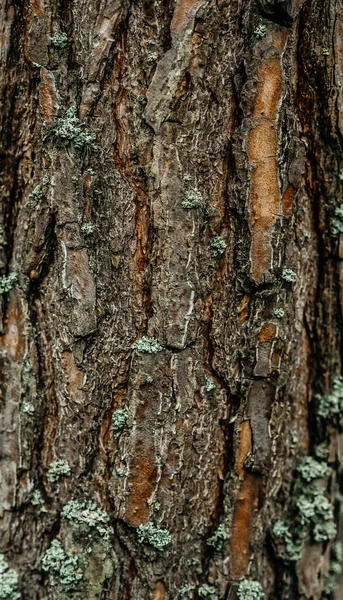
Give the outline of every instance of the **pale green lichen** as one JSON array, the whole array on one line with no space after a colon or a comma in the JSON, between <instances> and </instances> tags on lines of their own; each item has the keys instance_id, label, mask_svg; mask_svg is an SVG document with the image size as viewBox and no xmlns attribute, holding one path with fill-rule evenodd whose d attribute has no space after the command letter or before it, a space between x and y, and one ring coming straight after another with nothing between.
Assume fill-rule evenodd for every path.
<instances>
[{"instance_id":1,"label":"pale green lichen","mask_svg":"<svg viewBox=\"0 0 343 600\"><path fill-rule=\"evenodd\" d=\"M7 243L5 231L2 225L0 225L0 248L2 248L7 245Z\"/></svg>"},{"instance_id":2,"label":"pale green lichen","mask_svg":"<svg viewBox=\"0 0 343 600\"><path fill-rule=\"evenodd\" d=\"M330 471L328 466L325 462L321 462L310 456L308 456L303 458L297 468L298 473L301 475L302 479L307 482L311 482L312 480L324 477L328 475Z\"/></svg>"},{"instance_id":3,"label":"pale green lichen","mask_svg":"<svg viewBox=\"0 0 343 600\"><path fill-rule=\"evenodd\" d=\"M201 193L198 189L194 188L191 188L185 192L184 197L181 204L184 209L189 210L200 208L202 205L202 197Z\"/></svg>"},{"instance_id":4,"label":"pale green lichen","mask_svg":"<svg viewBox=\"0 0 343 600\"><path fill-rule=\"evenodd\" d=\"M342 542L337 542L332 548L330 565L329 572L326 578L326 583L324 589L324 596L331 596L331 594L337 590L339 583L339 579L342 573L343 567L343 546Z\"/></svg>"},{"instance_id":5,"label":"pale green lichen","mask_svg":"<svg viewBox=\"0 0 343 600\"><path fill-rule=\"evenodd\" d=\"M209 393L215 389L216 389L216 386L213 380L207 377L205 377L204 389L206 393Z\"/></svg>"},{"instance_id":6,"label":"pale green lichen","mask_svg":"<svg viewBox=\"0 0 343 600\"><path fill-rule=\"evenodd\" d=\"M332 504L326 496L324 490L317 485L317 480L326 477L329 473L329 467L325 462L321 462L311 457L305 457L297 468L298 477L291 495L292 499L289 517L286 523L277 520L273 528L273 534L284 542L286 553L286 558L291 561L298 561L307 538L309 534L315 543L328 541L334 538L336 534L336 526L334 522L334 514Z\"/></svg>"},{"instance_id":7,"label":"pale green lichen","mask_svg":"<svg viewBox=\"0 0 343 600\"><path fill-rule=\"evenodd\" d=\"M90 235L94 232L95 228L93 224L89 222L85 223L81 226L81 231L85 236L89 236Z\"/></svg>"},{"instance_id":8,"label":"pale green lichen","mask_svg":"<svg viewBox=\"0 0 343 600\"><path fill-rule=\"evenodd\" d=\"M204 584L200 586L198 590L198 594L200 598L205 598L208 600L218 600L218 598L215 587L207 584Z\"/></svg>"},{"instance_id":9,"label":"pale green lichen","mask_svg":"<svg viewBox=\"0 0 343 600\"><path fill-rule=\"evenodd\" d=\"M95 144L96 136L90 133L87 124L80 121L77 116L77 108L73 106L67 110L65 115L56 119L54 125L48 130L44 136L44 141L51 140L59 147L64 147L72 143L76 149L80 151L86 148L95 148Z\"/></svg>"},{"instance_id":10,"label":"pale green lichen","mask_svg":"<svg viewBox=\"0 0 343 600\"><path fill-rule=\"evenodd\" d=\"M31 200L33 200L37 202L45 197L47 189L47 186L49 182L49 178L46 174L42 179L41 183L36 186L33 190L28 196Z\"/></svg>"},{"instance_id":11,"label":"pale green lichen","mask_svg":"<svg viewBox=\"0 0 343 600\"><path fill-rule=\"evenodd\" d=\"M29 416L33 416L35 411L35 409L32 403L28 402L24 402L21 409L24 414L28 414Z\"/></svg>"},{"instance_id":12,"label":"pale green lichen","mask_svg":"<svg viewBox=\"0 0 343 600\"><path fill-rule=\"evenodd\" d=\"M153 383L153 377L148 375L145 380L146 385L147 384L149 384Z\"/></svg>"},{"instance_id":13,"label":"pale green lichen","mask_svg":"<svg viewBox=\"0 0 343 600\"><path fill-rule=\"evenodd\" d=\"M3 554L0 554L0 599L16 600L20 600L21 596L18 590L19 577L17 572L13 569L9 568L8 563L7 563Z\"/></svg>"},{"instance_id":14,"label":"pale green lichen","mask_svg":"<svg viewBox=\"0 0 343 600\"><path fill-rule=\"evenodd\" d=\"M114 437L118 438L119 437L127 422L128 416L128 410L129 409L125 408L123 409L119 409L114 412L112 416L112 429L114 433Z\"/></svg>"},{"instance_id":15,"label":"pale green lichen","mask_svg":"<svg viewBox=\"0 0 343 600\"><path fill-rule=\"evenodd\" d=\"M195 588L195 586L190 584L187 584L178 589L178 596L183 598L187 596L193 592Z\"/></svg>"},{"instance_id":16,"label":"pale green lichen","mask_svg":"<svg viewBox=\"0 0 343 600\"><path fill-rule=\"evenodd\" d=\"M107 512L98 507L93 501L82 501L72 500L63 507L62 515L66 520L70 521L84 529L95 528L99 531L106 525L110 522L110 518Z\"/></svg>"},{"instance_id":17,"label":"pale green lichen","mask_svg":"<svg viewBox=\"0 0 343 600\"><path fill-rule=\"evenodd\" d=\"M282 320L285 314L285 313L284 309L280 308L276 308L274 311L274 315L277 319Z\"/></svg>"},{"instance_id":18,"label":"pale green lichen","mask_svg":"<svg viewBox=\"0 0 343 600\"><path fill-rule=\"evenodd\" d=\"M226 248L226 243L222 237L218 235L212 239L210 244L214 258L219 258L224 252Z\"/></svg>"},{"instance_id":19,"label":"pale green lichen","mask_svg":"<svg viewBox=\"0 0 343 600\"><path fill-rule=\"evenodd\" d=\"M266 25L262 24L261 24L257 26L254 31L255 36L259 39L261 39L264 37L265 37L267 29Z\"/></svg>"},{"instance_id":20,"label":"pale green lichen","mask_svg":"<svg viewBox=\"0 0 343 600\"><path fill-rule=\"evenodd\" d=\"M155 338L144 336L132 344L132 350L136 350L141 353L155 354L164 350L164 348Z\"/></svg>"},{"instance_id":21,"label":"pale green lichen","mask_svg":"<svg viewBox=\"0 0 343 600\"><path fill-rule=\"evenodd\" d=\"M83 577L82 569L81 568L78 557L75 555L70 555L65 552L61 543L57 540L53 540L50 547L46 552L42 560L42 567L50 576L52 585L61 584L66 590L71 591L77 589Z\"/></svg>"},{"instance_id":22,"label":"pale green lichen","mask_svg":"<svg viewBox=\"0 0 343 600\"><path fill-rule=\"evenodd\" d=\"M0 295L4 294L10 291L15 285L18 281L18 277L17 273L13 272L9 274L1 276L0 279Z\"/></svg>"},{"instance_id":23,"label":"pale green lichen","mask_svg":"<svg viewBox=\"0 0 343 600\"><path fill-rule=\"evenodd\" d=\"M32 492L31 503L34 506L41 506L43 502L41 493L39 490L35 490Z\"/></svg>"},{"instance_id":24,"label":"pale green lichen","mask_svg":"<svg viewBox=\"0 0 343 600\"><path fill-rule=\"evenodd\" d=\"M157 550L161 552L165 550L167 546L171 543L171 538L170 534L167 529L160 528L155 526L152 522L148 522L141 525L137 528L137 534L139 543L143 544L147 544L151 546Z\"/></svg>"},{"instance_id":25,"label":"pale green lichen","mask_svg":"<svg viewBox=\"0 0 343 600\"><path fill-rule=\"evenodd\" d=\"M334 380L330 394L325 395L316 397L318 402L317 415L319 418L324 420L334 418L340 415L343 415L343 377L339 377Z\"/></svg>"},{"instance_id":26,"label":"pale green lichen","mask_svg":"<svg viewBox=\"0 0 343 600\"><path fill-rule=\"evenodd\" d=\"M336 207L333 218L332 217L331 228L331 233L332 237L336 237L343 233L343 204L338 207Z\"/></svg>"},{"instance_id":27,"label":"pale green lichen","mask_svg":"<svg viewBox=\"0 0 343 600\"><path fill-rule=\"evenodd\" d=\"M284 281L288 283L295 283L297 279L297 277L294 271L290 269L283 269L282 274L281 276Z\"/></svg>"},{"instance_id":28,"label":"pale green lichen","mask_svg":"<svg viewBox=\"0 0 343 600\"><path fill-rule=\"evenodd\" d=\"M215 548L215 550L220 551L224 547L225 541L229 538L228 533L224 525L222 524L220 525L219 525L213 536L208 539L207 544Z\"/></svg>"},{"instance_id":29,"label":"pale green lichen","mask_svg":"<svg viewBox=\"0 0 343 600\"><path fill-rule=\"evenodd\" d=\"M49 468L47 475L47 478L50 483L54 483L63 477L69 477L71 474L71 470L69 465L67 461L63 459L60 459L50 463Z\"/></svg>"},{"instance_id":30,"label":"pale green lichen","mask_svg":"<svg viewBox=\"0 0 343 600\"><path fill-rule=\"evenodd\" d=\"M264 596L262 585L257 581L247 579L240 582L237 592L237 598L240 600L261 600Z\"/></svg>"},{"instance_id":31,"label":"pale green lichen","mask_svg":"<svg viewBox=\"0 0 343 600\"><path fill-rule=\"evenodd\" d=\"M69 42L69 40L67 34L63 32L57 32L50 38L53 45L58 48L64 48L68 46Z\"/></svg>"}]
</instances>

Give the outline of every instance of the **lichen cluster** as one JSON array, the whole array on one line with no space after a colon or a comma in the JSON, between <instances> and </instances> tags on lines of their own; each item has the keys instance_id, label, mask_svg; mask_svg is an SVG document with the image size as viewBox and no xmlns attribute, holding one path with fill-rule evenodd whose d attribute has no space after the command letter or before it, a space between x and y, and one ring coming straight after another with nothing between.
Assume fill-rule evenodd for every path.
<instances>
[{"instance_id":1,"label":"lichen cluster","mask_svg":"<svg viewBox=\"0 0 343 600\"><path fill-rule=\"evenodd\" d=\"M160 528L155 526L151 521L137 527L137 534L139 543L143 544L147 544L151 546L162 553L171 542L171 537L167 529Z\"/></svg>"},{"instance_id":2,"label":"lichen cluster","mask_svg":"<svg viewBox=\"0 0 343 600\"><path fill-rule=\"evenodd\" d=\"M65 115L56 119L52 127L44 134L44 141L52 140L56 145L58 147L62 148L70 144L80 151L86 148L95 148L95 142L96 138L94 134L90 133L87 124L80 121L77 116L77 108L74 106L68 109Z\"/></svg>"},{"instance_id":3,"label":"lichen cluster","mask_svg":"<svg viewBox=\"0 0 343 600\"><path fill-rule=\"evenodd\" d=\"M218 235L212 239L210 244L212 251L213 257L217 259L223 254L226 248L226 243L222 237Z\"/></svg>"},{"instance_id":4,"label":"lichen cluster","mask_svg":"<svg viewBox=\"0 0 343 600\"><path fill-rule=\"evenodd\" d=\"M69 42L69 40L67 34L63 32L57 32L50 38L53 45L58 48L64 48L68 46Z\"/></svg>"},{"instance_id":5,"label":"lichen cluster","mask_svg":"<svg viewBox=\"0 0 343 600\"><path fill-rule=\"evenodd\" d=\"M95 528L101 531L102 527L110 522L110 518L107 512L98 507L93 501L82 501L72 500L63 507L62 515L66 520L70 521L84 529Z\"/></svg>"},{"instance_id":6,"label":"lichen cluster","mask_svg":"<svg viewBox=\"0 0 343 600\"><path fill-rule=\"evenodd\" d=\"M46 194L47 190L47 186L49 182L49 178L46 174L42 179L41 183L36 186L33 190L28 196L32 201L36 201L37 202L43 198Z\"/></svg>"},{"instance_id":7,"label":"lichen cluster","mask_svg":"<svg viewBox=\"0 0 343 600\"><path fill-rule=\"evenodd\" d=\"M212 391L216 388L216 386L213 380L207 377L205 377L204 389L206 393L210 393Z\"/></svg>"},{"instance_id":8,"label":"lichen cluster","mask_svg":"<svg viewBox=\"0 0 343 600\"><path fill-rule=\"evenodd\" d=\"M316 397L317 403L317 417L321 420L336 420L339 416L343 415L343 378L340 377L335 379L333 383L332 389L330 393L326 395Z\"/></svg>"},{"instance_id":9,"label":"lichen cluster","mask_svg":"<svg viewBox=\"0 0 343 600\"><path fill-rule=\"evenodd\" d=\"M226 540L228 539L228 533L224 525L222 524L220 525L219 525L213 536L208 539L207 543L218 551L222 550Z\"/></svg>"},{"instance_id":10,"label":"lichen cluster","mask_svg":"<svg viewBox=\"0 0 343 600\"><path fill-rule=\"evenodd\" d=\"M9 568L8 564L5 559L4 555L0 554L0 599L16 600L20 600L21 596L20 592L18 590L19 577L17 572L13 569Z\"/></svg>"},{"instance_id":11,"label":"lichen cluster","mask_svg":"<svg viewBox=\"0 0 343 600\"><path fill-rule=\"evenodd\" d=\"M201 192L196 188L192 188L190 189L185 191L183 200L182 200L181 204L184 209L189 210L196 209L201 207L203 202Z\"/></svg>"},{"instance_id":12,"label":"lichen cluster","mask_svg":"<svg viewBox=\"0 0 343 600\"><path fill-rule=\"evenodd\" d=\"M218 598L215 587L207 584L204 584L200 586L198 590L198 594L200 598L205 598L208 600L218 600Z\"/></svg>"},{"instance_id":13,"label":"lichen cluster","mask_svg":"<svg viewBox=\"0 0 343 600\"><path fill-rule=\"evenodd\" d=\"M129 409L125 408L123 409L119 409L114 412L112 418L112 428L114 436L114 437L118 438L120 435L126 424L128 417L128 410Z\"/></svg>"},{"instance_id":14,"label":"lichen cluster","mask_svg":"<svg viewBox=\"0 0 343 600\"><path fill-rule=\"evenodd\" d=\"M297 278L296 273L291 269L283 269L282 274L281 276L284 281L291 284L296 282Z\"/></svg>"},{"instance_id":15,"label":"lichen cluster","mask_svg":"<svg viewBox=\"0 0 343 600\"><path fill-rule=\"evenodd\" d=\"M273 535L283 542L285 550L284 558L290 561L299 561L302 550L308 538L318 543L333 539L336 534L336 529L332 504L326 496L324 487L320 485L320 480L328 476L330 471L326 462L310 457L304 457L296 469L298 476L296 480L292 494L292 500L287 521L277 521L273 528Z\"/></svg>"},{"instance_id":16,"label":"lichen cluster","mask_svg":"<svg viewBox=\"0 0 343 600\"><path fill-rule=\"evenodd\" d=\"M51 483L57 482L60 478L70 476L71 472L70 466L66 460L60 459L50 463L49 468L47 475L47 480Z\"/></svg>"},{"instance_id":17,"label":"lichen cluster","mask_svg":"<svg viewBox=\"0 0 343 600\"><path fill-rule=\"evenodd\" d=\"M333 218L332 217L331 229L331 233L332 237L336 237L343 233L343 204L338 207L336 207Z\"/></svg>"},{"instance_id":18,"label":"lichen cluster","mask_svg":"<svg viewBox=\"0 0 343 600\"><path fill-rule=\"evenodd\" d=\"M0 279L0 295L1 295L10 291L15 285L18 281L18 277L17 273L13 272L9 274L1 276Z\"/></svg>"},{"instance_id":19,"label":"lichen cluster","mask_svg":"<svg viewBox=\"0 0 343 600\"><path fill-rule=\"evenodd\" d=\"M262 586L258 581L246 579L240 582L237 592L237 598L240 600L262 600L264 597Z\"/></svg>"},{"instance_id":20,"label":"lichen cluster","mask_svg":"<svg viewBox=\"0 0 343 600\"><path fill-rule=\"evenodd\" d=\"M132 350L136 350L141 353L155 354L164 350L164 348L155 338L144 336L132 344Z\"/></svg>"},{"instance_id":21,"label":"lichen cluster","mask_svg":"<svg viewBox=\"0 0 343 600\"><path fill-rule=\"evenodd\" d=\"M42 568L49 574L51 585L57 585L59 584L69 591L75 590L79 585L83 578L83 574L78 557L74 555L67 554L59 540L53 540L50 546L46 552L42 560Z\"/></svg>"}]
</instances>

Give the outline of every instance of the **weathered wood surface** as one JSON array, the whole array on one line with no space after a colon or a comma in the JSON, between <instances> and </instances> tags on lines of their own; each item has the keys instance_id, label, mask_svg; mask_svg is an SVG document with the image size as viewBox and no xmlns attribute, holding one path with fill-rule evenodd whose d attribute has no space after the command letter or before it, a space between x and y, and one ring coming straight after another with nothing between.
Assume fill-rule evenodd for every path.
<instances>
[{"instance_id":1,"label":"weathered wood surface","mask_svg":"<svg viewBox=\"0 0 343 600\"><path fill-rule=\"evenodd\" d=\"M175 600L190 585L184 598L235 599L240 580L259 580L268 599L322 599L328 573L331 543L307 543L297 565L279 557L272 526L287 513L294 470L301 455L313 455L316 444L331 439L329 498L333 502L339 488L341 449L336 427L318 431L314 411L315 393L326 394L341 371L343 255L338 236L332 236L332 218L342 199L343 71L342 3L337 0L139 0L3 1L0 11L1 160L2 196L0 250L1 274L18 273L18 283L2 295L1 376L1 548L7 563L19 573L18 592L24 600L78 598ZM42 569L42 559L54 539L60 541L66 553L78 557L83 580L71 591ZM100 530L68 521L63 510L71 500L94 503L111 517ZM139 542L136 528L148 522L169 531L171 541L163 552ZM158 340L164 350L149 354L131 348L144 335ZM112 428L112 416L123 408L128 421L117 435ZM221 524L227 534L219 551L207 543ZM51 477L51 464L61 459L68 464L70 475Z\"/></svg>"}]
</instances>

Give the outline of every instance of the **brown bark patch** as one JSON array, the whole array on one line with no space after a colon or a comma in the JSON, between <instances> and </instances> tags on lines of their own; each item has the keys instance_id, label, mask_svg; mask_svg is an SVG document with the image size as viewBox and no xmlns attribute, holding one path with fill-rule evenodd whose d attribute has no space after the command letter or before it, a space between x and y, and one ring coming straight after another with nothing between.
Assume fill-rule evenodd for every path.
<instances>
[{"instance_id":1,"label":"brown bark patch","mask_svg":"<svg viewBox=\"0 0 343 600\"><path fill-rule=\"evenodd\" d=\"M247 295L245 295L242 300L240 304L239 313L239 321L242 322L246 320L248 318L249 314L249 309L250 297Z\"/></svg>"},{"instance_id":2,"label":"brown bark patch","mask_svg":"<svg viewBox=\"0 0 343 600\"><path fill-rule=\"evenodd\" d=\"M39 104L43 119L47 121L51 121L55 117L56 113L56 95L52 77L45 68L41 68L41 82L39 90Z\"/></svg>"},{"instance_id":3,"label":"brown bark patch","mask_svg":"<svg viewBox=\"0 0 343 600\"><path fill-rule=\"evenodd\" d=\"M289 185L283 195L282 200L283 213L286 218L289 214L292 207L296 191L294 187L291 185Z\"/></svg>"},{"instance_id":4,"label":"brown bark patch","mask_svg":"<svg viewBox=\"0 0 343 600\"><path fill-rule=\"evenodd\" d=\"M44 1L42 0L31 0L31 5L33 12L35 16L41 16L43 12L44 8Z\"/></svg>"},{"instance_id":5,"label":"brown bark patch","mask_svg":"<svg viewBox=\"0 0 343 600\"><path fill-rule=\"evenodd\" d=\"M128 485L129 493L126 510L126 520L130 525L137 526L147 521L149 517L150 509L147 502L151 498L157 474L154 457L154 447L152 442L148 439L141 438L136 445L136 449L135 456L131 465L129 481Z\"/></svg>"},{"instance_id":6,"label":"brown bark patch","mask_svg":"<svg viewBox=\"0 0 343 600\"><path fill-rule=\"evenodd\" d=\"M276 337L277 328L275 324L273 323L264 323L260 330L259 335L259 337L260 341L264 342L271 341Z\"/></svg>"},{"instance_id":7,"label":"brown bark patch","mask_svg":"<svg viewBox=\"0 0 343 600\"><path fill-rule=\"evenodd\" d=\"M69 395L72 400L78 403L82 403L84 399L84 394L82 390L83 381L84 373L79 369L75 363L73 354L71 352L65 351L62 356L63 356L64 367L68 390Z\"/></svg>"},{"instance_id":8,"label":"brown bark patch","mask_svg":"<svg viewBox=\"0 0 343 600\"><path fill-rule=\"evenodd\" d=\"M251 473L247 473L244 481L241 482L238 493L234 512L232 522L230 544L230 556L231 560L230 569L230 575L232 579L237 580L241 579L246 573L248 568L252 552L251 545L253 534L253 528L258 507L258 502L260 483L259 477Z\"/></svg>"},{"instance_id":9,"label":"brown bark patch","mask_svg":"<svg viewBox=\"0 0 343 600\"><path fill-rule=\"evenodd\" d=\"M156 585L153 591L152 590L151 600L164 600L166 593L166 589L164 584L160 581L156 583Z\"/></svg>"},{"instance_id":10,"label":"brown bark patch","mask_svg":"<svg viewBox=\"0 0 343 600\"><path fill-rule=\"evenodd\" d=\"M250 424L248 420L241 422L240 433L237 456L235 464L235 469L240 479L243 479L245 471L244 468L244 463L252 448L252 434Z\"/></svg>"},{"instance_id":11,"label":"brown bark patch","mask_svg":"<svg viewBox=\"0 0 343 600\"><path fill-rule=\"evenodd\" d=\"M278 170L277 157L278 143L276 127L276 117L282 93L282 73L280 60L272 56L258 70L259 85L253 115L257 123L256 127L249 132L247 148L249 160L254 166L251 178L250 212L252 232L251 255L251 272L253 279L257 282L263 282L264 273L271 265L272 256L271 237L272 229L279 211L280 203L280 196L278 180Z\"/></svg>"},{"instance_id":12,"label":"brown bark patch","mask_svg":"<svg viewBox=\"0 0 343 600\"><path fill-rule=\"evenodd\" d=\"M176 35L183 32L187 24L194 14L195 10L203 4L205 0L179 0L176 7L171 25L171 31L173 35Z\"/></svg>"},{"instance_id":13,"label":"brown bark patch","mask_svg":"<svg viewBox=\"0 0 343 600\"><path fill-rule=\"evenodd\" d=\"M16 362L19 359L20 355L24 353L25 347L25 339L21 334L21 313L18 300L16 293L12 291L8 295L8 302L5 334L2 341L3 345L8 349L12 357Z\"/></svg>"}]
</instances>

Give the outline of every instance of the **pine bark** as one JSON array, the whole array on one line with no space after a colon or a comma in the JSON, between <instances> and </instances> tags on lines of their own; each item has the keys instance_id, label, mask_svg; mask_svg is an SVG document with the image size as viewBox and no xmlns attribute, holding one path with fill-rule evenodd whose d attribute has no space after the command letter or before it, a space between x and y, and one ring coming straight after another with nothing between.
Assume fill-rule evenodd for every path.
<instances>
[{"instance_id":1,"label":"pine bark","mask_svg":"<svg viewBox=\"0 0 343 600\"><path fill-rule=\"evenodd\" d=\"M333 226L343 197L343 36L342 3L337 0L126 0L1 0L0 18L1 220L0 238L1 310L1 552L19 577L17 586L0 598L96 600L256 599L238 594L240 581L259 581L267 600L334 598L326 590L335 540L314 543L309 533L298 562L288 560L273 532L274 523L289 514L300 457L315 456L317 445L327 442L329 473L325 483L338 528L342 451L340 426L317 421L317 396L330 393L342 367L343 241ZM44 557L54 541L79 564L80 581L69 587L53 569L44 568ZM169 532L171 542L161 549L139 535L146 523ZM67 518L71 500L79 503L80 517ZM96 523L82 521L84 506L99 517ZM212 545L217 531L223 531L222 541Z\"/></svg>"}]
</instances>

